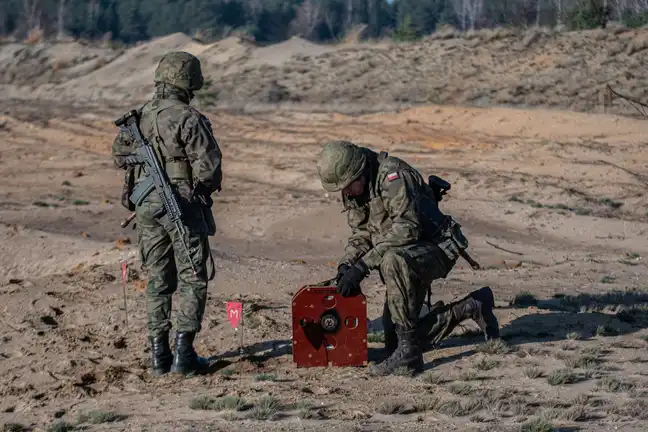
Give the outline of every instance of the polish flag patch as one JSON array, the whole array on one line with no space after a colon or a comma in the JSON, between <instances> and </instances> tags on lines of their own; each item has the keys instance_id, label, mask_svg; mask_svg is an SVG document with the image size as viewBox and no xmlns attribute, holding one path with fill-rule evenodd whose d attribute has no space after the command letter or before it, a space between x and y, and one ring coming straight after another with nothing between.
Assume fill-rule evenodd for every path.
<instances>
[{"instance_id":1,"label":"polish flag patch","mask_svg":"<svg viewBox=\"0 0 648 432\"><path fill-rule=\"evenodd\" d=\"M397 172L392 172L394 173L389 173L387 176L387 178L390 182L395 180L399 178L399 173Z\"/></svg>"}]
</instances>

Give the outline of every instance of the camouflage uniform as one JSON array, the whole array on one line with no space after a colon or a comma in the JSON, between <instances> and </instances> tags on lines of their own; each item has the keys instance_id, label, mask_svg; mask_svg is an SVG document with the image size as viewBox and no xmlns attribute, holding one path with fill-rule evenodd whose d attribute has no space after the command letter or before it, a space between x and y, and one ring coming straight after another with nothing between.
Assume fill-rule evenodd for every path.
<instances>
[{"instance_id":1,"label":"camouflage uniform","mask_svg":"<svg viewBox=\"0 0 648 432\"><path fill-rule=\"evenodd\" d=\"M206 361L197 355L193 348L194 335L200 331L206 302L208 281L215 275L208 239L215 231L211 209L211 193L220 189L222 180L221 151L214 137L209 120L189 104L195 91L202 87L203 79L198 59L188 53L172 52L162 58L155 73L156 89L154 97L138 110L140 117L139 126L143 136L152 144L176 192L183 210L183 222L188 232L185 241L198 271L195 275L178 235L166 214L155 218L155 212L163 206L158 193L154 190L135 208L139 250L142 263L150 272L147 290L147 308L149 337L152 345L154 374L164 374L170 369L175 372L189 373L205 365ZM134 151L134 142L126 132L121 131L113 143L113 158L117 167L124 169L132 167L136 186L146 175L141 165L131 166L126 159ZM174 356L170 351L168 336L171 328L170 319L173 293L179 289L179 306L177 316L177 329Z\"/></svg>"},{"instance_id":2,"label":"camouflage uniform","mask_svg":"<svg viewBox=\"0 0 648 432\"><path fill-rule=\"evenodd\" d=\"M383 317L387 348L392 354L386 361L372 368L371 372L378 375L390 373L399 366L407 366L414 372L422 370L421 342L435 343L447 336L458 323L468 318L474 319L489 337L498 337L498 325L492 309L494 303L491 290L486 287L451 305L440 305L420 321L419 314L433 280L446 277L468 245L459 224L439 210L437 197L418 171L402 160L383 153L379 154L345 141L336 141L326 145L319 156L317 167L323 186L329 192L344 190L358 179L364 179L364 191L359 196L348 196L343 193L343 203L352 232L340 263L336 280L341 293L351 285L351 293L359 291L359 283L373 270L378 270L387 289Z\"/></svg>"}]
</instances>

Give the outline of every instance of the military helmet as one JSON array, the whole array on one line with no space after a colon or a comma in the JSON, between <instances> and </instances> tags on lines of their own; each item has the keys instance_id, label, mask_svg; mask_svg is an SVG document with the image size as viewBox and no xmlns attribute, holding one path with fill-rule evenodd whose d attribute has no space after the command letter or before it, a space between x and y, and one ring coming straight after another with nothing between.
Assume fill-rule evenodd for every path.
<instances>
[{"instance_id":1,"label":"military helmet","mask_svg":"<svg viewBox=\"0 0 648 432\"><path fill-rule=\"evenodd\" d=\"M358 178L362 174L367 162L367 156L365 151L357 145L347 141L332 141L325 145L318 158L316 166L323 188L329 192L336 192L345 188Z\"/></svg>"},{"instance_id":2,"label":"military helmet","mask_svg":"<svg viewBox=\"0 0 648 432\"><path fill-rule=\"evenodd\" d=\"M195 91L200 89L203 85L204 79L202 74L200 62L198 58L186 52L179 51L175 51L166 54L160 61L155 72L154 81L169 84L188 91Z\"/></svg>"}]
</instances>

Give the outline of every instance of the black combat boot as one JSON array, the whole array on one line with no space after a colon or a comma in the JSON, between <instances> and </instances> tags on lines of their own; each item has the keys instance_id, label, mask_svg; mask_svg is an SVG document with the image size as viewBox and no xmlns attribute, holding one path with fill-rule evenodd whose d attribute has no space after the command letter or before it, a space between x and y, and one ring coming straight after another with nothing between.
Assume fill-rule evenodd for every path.
<instances>
[{"instance_id":1,"label":"black combat boot","mask_svg":"<svg viewBox=\"0 0 648 432\"><path fill-rule=\"evenodd\" d=\"M398 341L394 324L391 318L391 315L387 303L385 303L382 318L383 331L384 337L385 349L388 356L392 354L396 349Z\"/></svg>"},{"instance_id":2,"label":"black combat boot","mask_svg":"<svg viewBox=\"0 0 648 432\"><path fill-rule=\"evenodd\" d=\"M169 372L173 358L169 344L169 336L168 332L166 332L154 337L148 337L151 345L152 361L152 371L153 375L160 376Z\"/></svg>"},{"instance_id":3,"label":"black combat boot","mask_svg":"<svg viewBox=\"0 0 648 432\"><path fill-rule=\"evenodd\" d=\"M492 291L489 287L484 287L471 293L459 301L433 308L433 311L420 320L418 330L418 337L423 349L434 347L451 334L454 329L462 322L467 319L475 321L484 334L486 340L499 339L499 325L496 317L493 312L494 302Z\"/></svg>"},{"instance_id":4,"label":"black combat boot","mask_svg":"<svg viewBox=\"0 0 648 432\"><path fill-rule=\"evenodd\" d=\"M490 287L484 287L471 293L458 304L464 304L463 309L464 315L468 315L473 321L475 321L484 334L486 341L495 339L499 339L499 324L497 319L493 312L495 305L493 293Z\"/></svg>"},{"instance_id":5,"label":"black combat boot","mask_svg":"<svg viewBox=\"0 0 648 432\"><path fill-rule=\"evenodd\" d=\"M179 373L188 376L207 368L210 364L208 359L198 356L194 349L193 344L196 333L194 332L177 332L175 342L173 361L171 368L171 373Z\"/></svg>"},{"instance_id":6,"label":"black combat boot","mask_svg":"<svg viewBox=\"0 0 648 432\"><path fill-rule=\"evenodd\" d=\"M405 330L401 325L395 325L395 330L397 338L397 346L394 352L383 362L370 367L369 371L370 375L381 376L392 374L398 368L405 367L410 375L423 371L423 360L422 353L419 347L415 330Z\"/></svg>"},{"instance_id":7,"label":"black combat boot","mask_svg":"<svg viewBox=\"0 0 648 432\"><path fill-rule=\"evenodd\" d=\"M385 306L383 313L382 320L384 336L385 349L389 357L396 349L398 341L395 329L387 304ZM444 306L444 301L436 301L432 306L431 310L422 320L426 319L431 316L433 317L435 310ZM425 338L420 338L418 342L424 342ZM421 329L419 329L417 333L421 333ZM430 327L434 324L431 324L427 327Z\"/></svg>"}]
</instances>

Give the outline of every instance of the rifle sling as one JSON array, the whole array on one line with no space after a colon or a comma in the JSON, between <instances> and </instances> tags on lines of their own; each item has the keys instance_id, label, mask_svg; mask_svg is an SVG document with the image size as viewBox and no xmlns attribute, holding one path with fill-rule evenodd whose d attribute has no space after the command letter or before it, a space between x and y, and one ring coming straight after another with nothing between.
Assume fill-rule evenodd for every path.
<instances>
[{"instance_id":1,"label":"rifle sling","mask_svg":"<svg viewBox=\"0 0 648 432\"><path fill-rule=\"evenodd\" d=\"M186 104L178 100L170 99L162 99L159 106L149 114L153 116L153 122L155 138L151 143L155 152L170 180L180 180L191 181L192 177L191 168L187 160L179 159L175 159L167 160L162 153L160 147L164 142L159 130L158 117L161 112L174 106Z\"/></svg>"}]
</instances>

